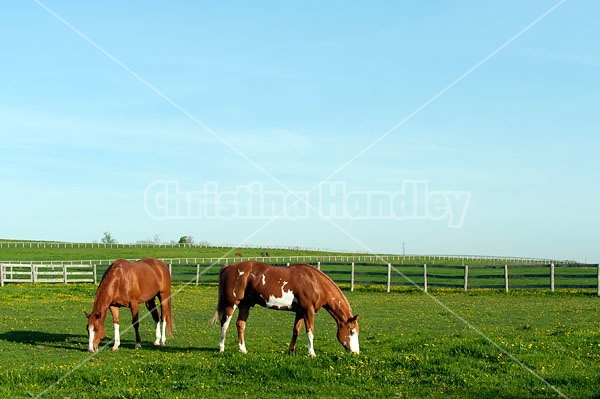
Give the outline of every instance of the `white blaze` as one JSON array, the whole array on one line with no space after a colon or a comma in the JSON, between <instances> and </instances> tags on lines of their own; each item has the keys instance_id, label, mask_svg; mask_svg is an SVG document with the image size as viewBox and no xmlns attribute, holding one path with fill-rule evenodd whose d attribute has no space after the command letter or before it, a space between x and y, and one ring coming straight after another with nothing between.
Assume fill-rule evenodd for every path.
<instances>
[{"instance_id":1,"label":"white blaze","mask_svg":"<svg viewBox=\"0 0 600 399\"><path fill-rule=\"evenodd\" d=\"M94 351L93 344L95 335L93 326L91 326L88 328L89 334L89 343L88 350L90 351Z\"/></svg>"},{"instance_id":2,"label":"white blaze","mask_svg":"<svg viewBox=\"0 0 600 399\"><path fill-rule=\"evenodd\" d=\"M352 331L351 329L350 342L350 351L353 353L360 353L359 344L358 334L357 334L355 329L353 329Z\"/></svg>"}]
</instances>

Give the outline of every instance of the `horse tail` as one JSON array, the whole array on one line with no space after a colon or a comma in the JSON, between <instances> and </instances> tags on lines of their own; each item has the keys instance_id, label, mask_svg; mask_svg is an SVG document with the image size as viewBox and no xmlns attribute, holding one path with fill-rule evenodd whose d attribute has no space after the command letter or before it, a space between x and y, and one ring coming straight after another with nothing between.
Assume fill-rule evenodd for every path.
<instances>
[{"instance_id":1,"label":"horse tail","mask_svg":"<svg viewBox=\"0 0 600 399\"><path fill-rule=\"evenodd\" d=\"M216 310L213 315L209 322L213 325L215 325L216 324L218 319L220 319L219 315L220 315L219 311L217 310Z\"/></svg>"},{"instance_id":2,"label":"horse tail","mask_svg":"<svg viewBox=\"0 0 600 399\"><path fill-rule=\"evenodd\" d=\"M172 303L171 296L169 296L167 300L168 301L166 309L167 314L166 321L167 322L166 327L166 331L168 336L171 337L173 336L174 326L174 322L172 308Z\"/></svg>"},{"instance_id":3,"label":"horse tail","mask_svg":"<svg viewBox=\"0 0 600 399\"><path fill-rule=\"evenodd\" d=\"M214 325L221 319L226 305L226 299L224 289L223 287L225 283L223 280L223 276L224 272L228 266L227 264L221 268L219 275L218 298L217 307L210 321L211 324Z\"/></svg>"}]
</instances>

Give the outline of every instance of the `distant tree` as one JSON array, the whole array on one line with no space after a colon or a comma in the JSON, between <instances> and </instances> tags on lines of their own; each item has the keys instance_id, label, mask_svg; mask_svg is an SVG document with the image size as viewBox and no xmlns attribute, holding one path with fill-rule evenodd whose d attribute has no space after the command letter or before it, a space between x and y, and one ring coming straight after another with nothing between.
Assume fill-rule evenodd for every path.
<instances>
[{"instance_id":1,"label":"distant tree","mask_svg":"<svg viewBox=\"0 0 600 399\"><path fill-rule=\"evenodd\" d=\"M192 236L182 236L179 240L179 244L193 244L194 240Z\"/></svg>"},{"instance_id":2,"label":"distant tree","mask_svg":"<svg viewBox=\"0 0 600 399\"><path fill-rule=\"evenodd\" d=\"M161 240L159 235L157 234L155 234L153 240L154 244L158 244L157 245L161 243Z\"/></svg>"},{"instance_id":3,"label":"distant tree","mask_svg":"<svg viewBox=\"0 0 600 399\"><path fill-rule=\"evenodd\" d=\"M107 244L116 244L117 242L117 240L116 239L112 237L111 233L107 232L104 232L104 234L101 240L102 243Z\"/></svg>"}]
</instances>

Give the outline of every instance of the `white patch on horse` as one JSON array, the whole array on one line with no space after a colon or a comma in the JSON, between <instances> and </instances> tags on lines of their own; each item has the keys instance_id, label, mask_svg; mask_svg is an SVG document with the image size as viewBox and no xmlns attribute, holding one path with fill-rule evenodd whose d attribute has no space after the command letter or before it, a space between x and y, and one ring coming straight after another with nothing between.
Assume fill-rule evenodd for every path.
<instances>
[{"instance_id":1,"label":"white patch on horse","mask_svg":"<svg viewBox=\"0 0 600 399\"><path fill-rule=\"evenodd\" d=\"M220 352L224 352L226 333L232 318L232 314L231 316L226 316L225 322L223 323L221 327L221 331L219 345ZM235 309L235 304L234 306L234 311Z\"/></svg>"},{"instance_id":2,"label":"white patch on horse","mask_svg":"<svg viewBox=\"0 0 600 399\"><path fill-rule=\"evenodd\" d=\"M88 328L89 334L89 343L88 350L91 352L95 351L94 350L93 343L95 334L93 325Z\"/></svg>"},{"instance_id":3,"label":"white patch on horse","mask_svg":"<svg viewBox=\"0 0 600 399\"><path fill-rule=\"evenodd\" d=\"M114 340L114 344L112 350L114 351L118 350L121 340L120 342L120 337L119 324L113 323L114 331L114 336L115 336Z\"/></svg>"},{"instance_id":4,"label":"white patch on horse","mask_svg":"<svg viewBox=\"0 0 600 399\"><path fill-rule=\"evenodd\" d=\"M350 338L350 344L349 342L350 347L350 351L353 353L359 354L360 352L358 334L356 333L356 329L352 329L351 331Z\"/></svg>"},{"instance_id":5,"label":"white patch on horse","mask_svg":"<svg viewBox=\"0 0 600 399\"><path fill-rule=\"evenodd\" d=\"M284 287L288 282L284 281L281 288L282 293L281 297L275 297L274 295L270 295L268 301L266 301L266 306L270 308L276 308L280 309L284 308L291 309L293 303L295 299L295 296L292 290L285 291Z\"/></svg>"},{"instance_id":6,"label":"white patch on horse","mask_svg":"<svg viewBox=\"0 0 600 399\"><path fill-rule=\"evenodd\" d=\"M262 284L265 285L266 283L266 277L263 273L262 278Z\"/></svg>"},{"instance_id":7,"label":"white patch on horse","mask_svg":"<svg viewBox=\"0 0 600 399\"><path fill-rule=\"evenodd\" d=\"M316 356L314 349L314 334L312 330L308 330L307 332L308 344L308 350L309 356L314 357Z\"/></svg>"},{"instance_id":8,"label":"white patch on horse","mask_svg":"<svg viewBox=\"0 0 600 399\"><path fill-rule=\"evenodd\" d=\"M245 272L238 270L238 271L239 276L243 276L241 275L245 274Z\"/></svg>"}]
</instances>

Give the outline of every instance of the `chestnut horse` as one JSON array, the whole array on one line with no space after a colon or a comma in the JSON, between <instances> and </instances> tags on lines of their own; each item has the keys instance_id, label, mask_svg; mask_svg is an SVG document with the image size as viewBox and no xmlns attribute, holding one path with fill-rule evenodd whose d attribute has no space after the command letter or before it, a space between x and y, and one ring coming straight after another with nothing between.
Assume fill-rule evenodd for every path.
<instances>
[{"instance_id":1,"label":"chestnut horse","mask_svg":"<svg viewBox=\"0 0 600 399\"><path fill-rule=\"evenodd\" d=\"M91 314L86 313L89 342L88 351L97 353L99 343L105 334L104 322L109 309L112 315L114 328L114 342L113 351L118 350L120 344L119 323L119 307L131 307L132 321L136 336L136 348L141 348L138 317L140 302L145 302L147 307L156 323L156 338L154 345L164 346L166 341L166 335L172 336L173 324L171 301L171 280L169 270L165 263L159 260L151 258L146 258L133 263L123 259L118 259L106 270L98 287ZM158 296L161 308L161 315L159 316L155 300Z\"/></svg>"},{"instance_id":2,"label":"chestnut horse","mask_svg":"<svg viewBox=\"0 0 600 399\"><path fill-rule=\"evenodd\" d=\"M346 350L353 353L359 353L358 326L358 315L353 315L349 302L339 288L326 274L307 264L301 264L284 267L273 266L257 261L247 261L225 266L220 270L217 309L211 321L215 323L219 318L221 326L219 349L223 353L226 334L235 308L239 309L236 325L238 333L238 343L240 352L247 353L244 337L244 331L250 308L257 304L272 309L294 311L296 314L289 351L295 353L297 337L304 322L308 340L308 352L310 356L315 357L313 342L314 336L314 315L323 306L336 321L338 327L337 338Z\"/></svg>"}]
</instances>

